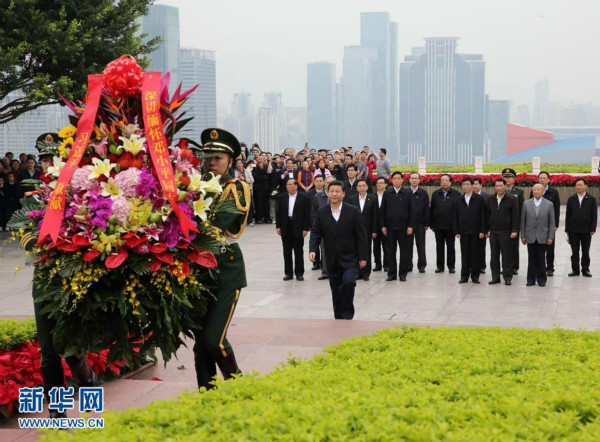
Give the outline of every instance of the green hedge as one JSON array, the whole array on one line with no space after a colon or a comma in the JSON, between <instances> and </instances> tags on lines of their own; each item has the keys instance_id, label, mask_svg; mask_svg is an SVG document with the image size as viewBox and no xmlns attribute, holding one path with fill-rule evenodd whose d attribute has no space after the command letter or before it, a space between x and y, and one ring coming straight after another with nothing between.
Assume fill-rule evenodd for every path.
<instances>
[{"instance_id":1,"label":"green hedge","mask_svg":"<svg viewBox=\"0 0 600 442\"><path fill-rule=\"evenodd\" d=\"M266 376L246 376L219 384L217 391L183 393L178 400L157 401L144 408L106 414L104 430L76 430L72 433L53 432L44 436L46 441L100 441L104 442L159 441L455 441L581 441L597 442L600 438L600 333L559 330L407 328L379 331L375 336L350 339L307 362L291 360L289 365Z\"/></svg>"},{"instance_id":2,"label":"green hedge","mask_svg":"<svg viewBox=\"0 0 600 442\"><path fill-rule=\"evenodd\" d=\"M0 320L0 351L10 350L28 341L33 341L36 337L36 328L35 321L32 319L23 321L11 320Z\"/></svg>"},{"instance_id":3,"label":"green hedge","mask_svg":"<svg viewBox=\"0 0 600 442\"><path fill-rule=\"evenodd\" d=\"M589 174L591 171L591 164L555 164L541 163L541 169L550 173L585 173ZM518 173L532 173L532 165L530 161L527 163L501 164L483 164L483 173L501 173L502 170L507 167L513 168ZM437 165L427 165L426 169L427 173L474 173L475 169L474 165L453 165L449 166ZM392 168L393 171L398 170L405 172L418 172L418 165L394 165Z\"/></svg>"}]
</instances>

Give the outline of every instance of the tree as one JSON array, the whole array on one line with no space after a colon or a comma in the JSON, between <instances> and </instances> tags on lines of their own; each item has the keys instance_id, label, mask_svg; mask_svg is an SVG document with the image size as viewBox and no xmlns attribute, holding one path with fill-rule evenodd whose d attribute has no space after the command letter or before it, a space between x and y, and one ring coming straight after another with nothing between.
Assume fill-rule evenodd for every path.
<instances>
[{"instance_id":1,"label":"tree","mask_svg":"<svg viewBox=\"0 0 600 442\"><path fill-rule=\"evenodd\" d=\"M58 93L71 100L80 99L85 95L87 88L87 75L91 73L101 73L108 63L123 54L129 54L137 58L142 67L148 66L149 58L143 54L149 54L159 42L158 37L146 42L142 41L145 36L139 32L140 18L147 14L151 0L0 0L0 124L5 123L24 113L42 106L59 103Z\"/></svg>"}]
</instances>

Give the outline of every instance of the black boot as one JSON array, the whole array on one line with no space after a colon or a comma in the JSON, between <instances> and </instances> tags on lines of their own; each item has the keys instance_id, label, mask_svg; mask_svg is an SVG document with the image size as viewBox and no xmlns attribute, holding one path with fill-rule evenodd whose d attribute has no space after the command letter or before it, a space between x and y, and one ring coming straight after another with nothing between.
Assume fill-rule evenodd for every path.
<instances>
[{"instance_id":1,"label":"black boot","mask_svg":"<svg viewBox=\"0 0 600 442\"><path fill-rule=\"evenodd\" d=\"M216 362L212 356L208 356L200 355L195 353L195 365L198 388L204 387L208 390L213 389L216 387L212 383L216 375Z\"/></svg>"},{"instance_id":2,"label":"black boot","mask_svg":"<svg viewBox=\"0 0 600 442\"><path fill-rule=\"evenodd\" d=\"M217 364L225 380L232 378L235 375L241 375L242 373L237 364L235 356L232 350L225 358L221 354L217 359Z\"/></svg>"},{"instance_id":3,"label":"black boot","mask_svg":"<svg viewBox=\"0 0 600 442\"><path fill-rule=\"evenodd\" d=\"M73 376L80 388L81 387L92 387L96 385L98 381L96 374L92 371L88 364L87 357L85 356L73 356L71 357L65 358L71 370ZM85 355L87 353L82 350L81 354Z\"/></svg>"}]
</instances>

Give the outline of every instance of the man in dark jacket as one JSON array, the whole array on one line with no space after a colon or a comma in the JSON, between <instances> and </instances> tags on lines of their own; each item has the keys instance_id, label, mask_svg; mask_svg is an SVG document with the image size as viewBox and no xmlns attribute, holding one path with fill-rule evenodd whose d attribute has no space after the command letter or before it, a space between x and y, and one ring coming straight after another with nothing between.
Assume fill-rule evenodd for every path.
<instances>
[{"instance_id":1,"label":"man in dark jacket","mask_svg":"<svg viewBox=\"0 0 600 442\"><path fill-rule=\"evenodd\" d=\"M524 200L524 195L522 190L514 185L516 176L516 170L509 168L504 168L502 174L502 175L506 182L506 193L516 197L518 202L519 213L521 214ZM513 275L517 275L520 264L519 249L520 247L519 234L516 238L511 240L513 255Z\"/></svg>"},{"instance_id":2,"label":"man in dark jacket","mask_svg":"<svg viewBox=\"0 0 600 442\"><path fill-rule=\"evenodd\" d=\"M377 237L378 227L378 206L377 197L367 192L368 186L366 179L361 179L358 179L357 187L358 194L352 196L349 200L349 204L359 208L366 231L367 239L368 257L366 266L359 271L358 279L362 279L368 282L371 271L371 254L373 238Z\"/></svg>"},{"instance_id":3,"label":"man in dark jacket","mask_svg":"<svg viewBox=\"0 0 600 442\"><path fill-rule=\"evenodd\" d=\"M396 274L404 283L408 270L408 247L409 245L408 238L413 232L414 221L413 200L412 194L408 189L402 188L403 177L401 172L397 171L392 174L392 184L394 185L384 192L380 209L380 214L382 229L382 233L386 236L388 259L388 276L386 281L391 281L396 280ZM398 245L400 249L400 264L398 269L396 263L396 249Z\"/></svg>"},{"instance_id":4,"label":"man in dark jacket","mask_svg":"<svg viewBox=\"0 0 600 442\"><path fill-rule=\"evenodd\" d=\"M315 252L323 238L325 246L326 262L332 296L334 315L335 319L352 319L355 313L353 302L357 272L366 266L367 257L367 243L366 234L359 210L355 207L343 202L344 194L344 184L336 180L329 185L328 190L329 204L319 209L313 220L313 225L311 231L309 255L312 262L315 258Z\"/></svg>"},{"instance_id":5,"label":"man in dark jacket","mask_svg":"<svg viewBox=\"0 0 600 442\"><path fill-rule=\"evenodd\" d=\"M304 193L298 191L298 182L294 179L289 179L286 184L286 192L279 196L276 214L276 228L277 232L281 237L283 245L284 264L285 272L284 281L292 280L294 273L298 281L302 281L304 272L304 263L303 252L304 240L310 228L311 214L310 202L308 196ZM292 257L293 250L295 265L295 273Z\"/></svg>"},{"instance_id":6,"label":"man in dark jacket","mask_svg":"<svg viewBox=\"0 0 600 442\"><path fill-rule=\"evenodd\" d=\"M330 176L325 179L324 187L322 191L317 193L314 197L311 204L311 227L314 222L314 218L319 209L329 204L329 201L327 193L327 189L330 183L334 181L336 177ZM319 251L315 253L320 259L321 274L318 278L318 280L323 280L328 279L327 268L326 263L326 259L323 240L321 240ZM313 265L316 261L316 257L315 256L315 261L313 261Z\"/></svg>"},{"instance_id":7,"label":"man in dark jacket","mask_svg":"<svg viewBox=\"0 0 600 442\"><path fill-rule=\"evenodd\" d=\"M459 283L467 283L470 276L473 283L479 284L479 279L481 264L480 247L478 241L484 237L486 229L485 222L485 202L484 198L473 192L473 179L470 177L465 177L462 181L461 185L464 193L457 201L455 206L454 221L454 229L456 236L460 241L461 253L461 278Z\"/></svg>"},{"instance_id":8,"label":"man in dark jacket","mask_svg":"<svg viewBox=\"0 0 600 442\"><path fill-rule=\"evenodd\" d=\"M482 238L477 240L479 245L479 250L480 262L481 266L480 271L481 274L485 274L486 266L486 250L487 240L485 236ZM484 204L490 196L489 194L482 190L483 183L482 179L478 177L473 177L473 187L474 193L479 195L484 198ZM487 210L484 209L484 216L487 216ZM486 224L487 226L487 219Z\"/></svg>"},{"instance_id":9,"label":"man in dark jacket","mask_svg":"<svg viewBox=\"0 0 600 442\"><path fill-rule=\"evenodd\" d=\"M428 193L419 186L421 177L419 173L413 171L409 178L410 186L409 190L413 193L413 207L415 215L415 222L413 234L409 237L409 246L408 251L409 267L408 271L412 273L413 267L413 257L414 245L416 244L418 258L417 267L420 273L425 273L425 269L427 264L425 242L426 236L426 232L429 227L429 220L430 214Z\"/></svg>"},{"instance_id":10,"label":"man in dark jacket","mask_svg":"<svg viewBox=\"0 0 600 442\"><path fill-rule=\"evenodd\" d=\"M455 273L455 238L453 224L454 209L456 201L461 196L458 191L451 188L452 178L447 174L443 174L440 178L440 182L441 188L433 192L431 199L430 214L430 227L435 234L436 242L436 273L444 272L445 264L445 249L447 249L447 265L450 273Z\"/></svg>"},{"instance_id":11,"label":"man in dark jacket","mask_svg":"<svg viewBox=\"0 0 600 442\"><path fill-rule=\"evenodd\" d=\"M571 260L572 272L567 276L579 276L580 272L580 266L579 251L581 247L581 274L586 277L591 277L590 268L590 257L589 253L592 237L596 231L597 219L597 203L595 198L587 192L587 184L584 178L578 178L575 182L575 186L577 193L568 198L566 208L565 231L568 236L572 251Z\"/></svg>"},{"instance_id":12,"label":"man in dark jacket","mask_svg":"<svg viewBox=\"0 0 600 442\"><path fill-rule=\"evenodd\" d=\"M538 176L538 183L545 187L543 197L553 203L555 215L555 231L558 230L560 219L560 196L557 190L549 185L550 179L549 172L541 171ZM552 277L554 272L555 242L547 246L546 260L546 266L547 276ZM529 199L533 198L533 193L530 191Z\"/></svg>"},{"instance_id":13,"label":"man in dark jacket","mask_svg":"<svg viewBox=\"0 0 600 442\"><path fill-rule=\"evenodd\" d=\"M255 214L256 224L267 223L271 222L270 217L269 200L270 196L269 191L269 183L271 171L268 164L265 161L264 157L260 156L256 157L257 165L252 169L252 173L254 180L253 188L255 207Z\"/></svg>"},{"instance_id":14,"label":"man in dark jacket","mask_svg":"<svg viewBox=\"0 0 600 442\"><path fill-rule=\"evenodd\" d=\"M518 209L518 201L514 196L506 194L505 181L502 177L495 180L495 186L496 194L491 196L487 201L487 226L486 231L490 241L491 256L490 265L492 275L492 279L488 284L496 284L500 283L500 255L502 255L502 272L506 286L511 284L513 274L512 251L512 245L510 240L516 238L520 224L520 215Z\"/></svg>"}]
</instances>

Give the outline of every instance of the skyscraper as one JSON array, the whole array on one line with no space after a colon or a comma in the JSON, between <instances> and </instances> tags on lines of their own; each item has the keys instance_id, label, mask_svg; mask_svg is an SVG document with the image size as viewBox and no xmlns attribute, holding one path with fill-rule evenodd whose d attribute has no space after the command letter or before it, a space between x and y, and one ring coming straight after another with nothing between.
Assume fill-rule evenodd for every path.
<instances>
[{"instance_id":1,"label":"skyscraper","mask_svg":"<svg viewBox=\"0 0 600 442\"><path fill-rule=\"evenodd\" d=\"M370 141L375 147L384 147L393 152L396 148L398 143L397 136L397 116L398 96L397 92L398 72L398 46L397 23L391 22L388 12L362 12L361 17L361 46L376 48L375 58L372 63L372 83L373 105L371 117L371 123L372 137Z\"/></svg>"},{"instance_id":2,"label":"skyscraper","mask_svg":"<svg viewBox=\"0 0 600 442\"><path fill-rule=\"evenodd\" d=\"M263 103L259 108L256 115L256 141L263 151L274 153L279 150L279 140L278 117L273 108L266 103Z\"/></svg>"},{"instance_id":3,"label":"skyscraper","mask_svg":"<svg viewBox=\"0 0 600 442\"><path fill-rule=\"evenodd\" d=\"M503 157L507 155L507 126L509 122L510 110L511 103L507 100L487 100L487 107L486 130L489 143L489 155L484 155L484 160L487 162Z\"/></svg>"},{"instance_id":4,"label":"skyscraper","mask_svg":"<svg viewBox=\"0 0 600 442\"><path fill-rule=\"evenodd\" d=\"M245 142L249 145L255 141L255 122L254 109L252 103L252 98L250 93L234 93L233 101L231 105L231 114L221 119L220 125L225 129L236 135L240 142Z\"/></svg>"},{"instance_id":5,"label":"skyscraper","mask_svg":"<svg viewBox=\"0 0 600 442\"><path fill-rule=\"evenodd\" d=\"M482 156L484 140L485 95L484 91L485 65L482 55L460 54L456 53L457 37L427 38L424 50L415 49L400 66L400 155L398 159L410 163L415 163L421 155L426 157L428 161L443 164L471 164L474 156Z\"/></svg>"},{"instance_id":6,"label":"skyscraper","mask_svg":"<svg viewBox=\"0 0 600 442\"><path fill-rule=\"evenodd\" d=\"M549 100L549 82L547 77L544 77L544 79L535 83L534 103L533 110L533 116L532 125L535 127L544 127L548 125L547 116Z\"/></svg>"},{"instance_id":7,"label":"skyscraper","mask_svg":"<svg viewBox=\"0 0 600 442\"><path fill-rule=\"evenodd\" d=\"M344 145L349 145L355 147L360 147L373 144L373 108L374 104L373 87L373 66L377 56L377 49L373 47L361 46L348 46L344 48L343 75L340 84L341 95L340 99L339 126L340 136L338 142Z\"/></svg>"},{"instance_id":8,"label":"skyscraper","mask_svg":"<svg viewBox=\"0 0 600 442\"><path fill-rule=\"evenodd\" d=\"M154 38L158 36L161 37L161 41L155 51L150 54L151 61L147 71L160 71L164 74L170 71L171 77L169 91L174 91L179 83L180 34L178 8L176 7L164 5L150 5L148 15L142 19L142 32L146 34L146 41Z\"/></svg>"},{"instance_id":9,"label":"skyscraper","mask_svg":"<svg viewBox=\"0 0 600 442\"><path fill-rule=\"evenodd\" d=\"M68 117L71 113L68 107L56 104L41 107L23 114L15 119L0 125L0 154L4 155L7 151L11 151L16 154L22 153L37 154L38 152L35 146L37 137L45 132L56 132L63 127L69 124ZM0 106L16 99L23 95L19 92L14 92L9 94L5 99L0 101Z\"/></svg>"},{"instance_id":10,"label":"skyscraper","mask_svg":"<svg viewBox=\"0 0 600 442\"><path fill-rule=\"evenodd\" d=\"M183 130L188 132L191 139L198 138L203 129L216 126L217 122L216 99L216 82L215 55L213 51L197 49L182 49L180 55L180 77L182 84L182 91L187 90L198 84L198 88L191 94L186 104L187 117L195 117L186 126Z\"/></svg>"},{"instance_id":11,"label":"skyscraper","mask_svg":"<svg viewBox=\"0 0 600 442\"><path fill-rule=\"evenodd\" d=\"M308 142L310 147L325 148L333 148L336 143L336 139L337 125L335 64L327 62L316 62L307 65L307 118Z\"/></svg>"},{"instance_id":12,"label":"skyscraper","mask_svg":"<svg viewBox=\"0 0 600 442\"><path fill-rule=\"evenodd\" d=\"M278 132L284 131L285 125L285 108L282 101L282 93L272 91L264 94L264 102L268 104L273 110L277 118Z\"/></svg>"}]
</instances>

